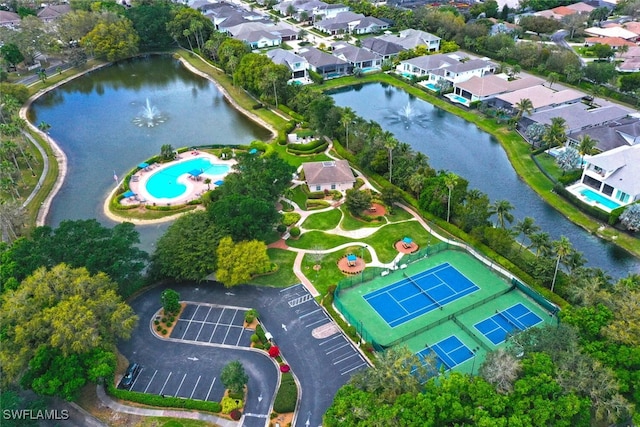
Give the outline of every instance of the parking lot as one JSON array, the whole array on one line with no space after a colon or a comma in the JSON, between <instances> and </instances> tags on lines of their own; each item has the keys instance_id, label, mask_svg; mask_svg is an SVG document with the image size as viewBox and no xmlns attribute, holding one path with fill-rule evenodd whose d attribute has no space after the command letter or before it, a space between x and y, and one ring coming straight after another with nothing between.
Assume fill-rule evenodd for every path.
<instances>
[{"instance_id":1,"label":"parking lot","mask_svg":"<svg viewBox=\"0 0 640 427\"><path fill-rule=\"evenodd\" d=\"M186 372L166 370L148 369L143 366L131 388L132 391L175 397L189 398L194 399L212 401L220 401L224 394L224 387L220 380L211 372L203 371L198 369L197 374L192 371Z\"/></svg>"},{"instance_id":2,"label":"parking lot","mask_svg":"<svg viewBox=\"0 0 640 427\"><path fill-rule=\"evenodd\" d=\"M333 371L344 375L349 374L368 365L361 354L340 331L322 308L301 284L284 290L282 296L291 310L293 310L309 335L313 336L320 353L324 354L323 361L333 367Z\"/></svg>"},{"instance_id":3,"label":"parking lot","mask_svg":"<svg viewBox=\"0 0 640 427\"><path fill-rule=\"evenodd\" d=\"M201 303L190 303L185 308L171 334L171 338L189 341L245 347L250 347L250 337L255 332L244 328L244 317L247 309L243 308Z\"/></svg>"}]
</instances>

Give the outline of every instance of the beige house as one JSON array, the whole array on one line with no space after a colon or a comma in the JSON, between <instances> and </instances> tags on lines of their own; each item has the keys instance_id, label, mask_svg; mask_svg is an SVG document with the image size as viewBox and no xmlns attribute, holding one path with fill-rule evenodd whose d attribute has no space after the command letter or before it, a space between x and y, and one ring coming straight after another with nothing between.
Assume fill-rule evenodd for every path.
<instances>
[{"instance_id":1,"label":"beige house","mask_svg":"<svg viewBox=\"0 0 640 427\"><path fill-rule=\"evenodd\" d=\"M304 172L305 179L310 191L319 191L332 190L345 191L352 188L356 180L347 160L336 160L330 161L303 163L302 167Z\"/></svg>"}]
</instances>

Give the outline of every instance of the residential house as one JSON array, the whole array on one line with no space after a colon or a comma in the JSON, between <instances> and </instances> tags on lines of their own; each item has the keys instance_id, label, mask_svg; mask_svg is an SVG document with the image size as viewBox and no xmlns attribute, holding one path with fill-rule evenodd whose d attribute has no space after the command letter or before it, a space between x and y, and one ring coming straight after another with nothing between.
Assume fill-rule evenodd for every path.
<instances>
[{"instance_id":1,"label":"residential house","mask_svg":"<svg viewBox=\"0 0 640 427\"><path fill-rule=\"evenodd\" d=\"M366 49L381 56L385 60L391 59L395 57L405 49L401 45L382 39L378 37L370 37L362 40L361 44L362 48Z\"/></svg>"},{"instance_id":2,"label":"residential house","mask_svg":"<svg viewBox=\"0 0 640 427\"><path fill-rule=\"evenodd\" d=\"M636 33L628 30L619 25L604 27L591 27L584 30L585 33L592 36L601 37L605 37L622 38L629 41L635 42L639 40L639 35Z\"/></svg>"},{"instance_id":3,"label":"residential house","mask_svg":"<svg viewBox=\"0 0 640 427\"><path fill-rule=\"evenodd\" d=\"M625 205L640 200L640 157L640 144L629 146L623 146L592 156L585 156L584 160L586 164L580 182L594 190L598 193L614 200L620 204Z\"/></svg>"},{"instance_id":4,"label":"residential house","mask_svg":"<svg viewBox=\"0 0 640 427\"><path fill-rule=\"evenodd\" d=\"M37 17L42 21L46 23L51 22L70 12L71 12L71 6L68 4L60 4L58 5L47 5L37 13Z\"/></svg>"},{"instance_id":5,"label":"residential house","mask_svg":"<svg viewBox=\"0 0 640 427\"><path fill-rule=\"evenodd\" d=\"M309 63L305 58L286 50L278 48L278 49L269 50L266 54L275 64L279 64L287 66L291 71L291 81L306 82L308 78Z\"/></svg>"},{"instance_id":6,"label":"residential house","mask_svg":"<svg viewBox=\"0 0 640 427\"><path fill-rule=\"evenodd\" d=\"M296 53L307 60L310 66L310 69L328 79L342 76L350 73L353 67L347 61L322 51L313 47L305 47Z\"/></svg>"},{"instance_id":7,"label":"residential house","mask_svg":"<svg viewBox=\"0 0 640 427\"><path fill-rule=\"evenodd\" d=\"M365 34L382 31L388 27L388 23L379 19L352 12L342 12L331 18L321 20L314 23L313 27L320 31L331 35L346 34Z\"/></svg>"},{"instance_id":8,"label":"residential house","mask_svg":"<svg viewBox=\"0 0 640 427\"><path fill-rule=\"evenodd\" d=\"M414 49L420 46L425 47L430 52L435 52L439 51L441 38L438 37L430 33L424 31L412 29L407 29L400 31L397 35L391 34L386 34L378 37L380 39L400 45L406 50Z\"/></svg>"},{"instance_id":9,"label":"residential house","mask_svg":"<svg viewBox=\"0 0 640 427\"><path fill-rule=\"evenodd\" d=\"M418 77L428 77L429 83L439 84L442 79L452 85L465 81L474 76L481 77L485 75L494 73L498 65L485 59L473 58L472 60L467 54L460 52L455 52L446 54L426 55L402 61L396 68L398 72L406 76L414 75Z\"/></svg>"},{"instance_id":10,"label":"residential house","mask_svg":"<svg viewBox=\"0 0 640 427\"><path fill-rule=\"evenodd\" d=\"M588 14L596 8L592 6L583 2L579 2L571 5L564 6L560 6L550 9L537 12L535 15L544 17L552 19L561 20L566 17L571 15L578 14Z\"/></svg>"},{"instance_id":11,"label":"residential house","mask_svg":"<svg viewBox=\"0 0 640 427\"><path fill-rule=\"evenodd\" d=\"M640 47L635 46L633 47L629 47L627 51L619 54L618 57L622 59L622 62L617 64L616 69L621 72L640 72Z\"/></svg>"},{"instance_id":12,"label":"residential house","mask_svg":"<svg viewBox=\"0 0 640 427\"><path fill-rule=\"evenodd\" d=\"M327 5L326 3L318 0L285 0L273 6L273 9L283 16L289 16L290 14L299 21L301 13L305 12L310 19L315 16L318 9Z\"/></svg>"},{"instance_id":13,"label":"residential house","mask_svg":"<svg viewBox=\"0 0 640 427\"><path fill-rule=\"evenodd\" d=\"M539 85L503 94L499 94L490 100L489 104L499 108L503 108L513 112L517 109L516 105L523 99L529 99L533 106L532 113L545 109L550 109L564 104L568 104L580 102L584 94L581 92L571 89L567 89L556 91L543 85Z\"/></svg>"},{"instance_id":14,"label":"residential house","mask_svg":"<svg viewBox=\"0 0 640 427\"><path fill-rule=\"evenodd\" d=\"M494 97L500 94L535 86L542 84L544 80L533 76L529 76L513 80L509 80L508 76L504 74L494 75L496 74L490 74L482 77L474 76L467 80L457 83L453 85L453 93L472 102L477 101L485 101Z\"/></svg>"},{"instance_id":15,"label":"residential house","mask_svg":"<svg viewBox=\"0 0 640 427\"><path fill-rule=\"evenodd\" d=\"M317 7L314 11L314 15L313 16L315 20L322 19L326 19L335 18L339 14L344 12L348 12L350 10L349 6L342 4L325 4Z\"/></svg>"},{"instance_id":16,"label":"residential house","mask_svg":"<svg viewBox=\"0 0 640 427\"><path fill-rule=\"evenodd\" d=\"M622 46L634 47L637 45L630 41L624 39L620 37L586 37L585 40L585 45L590 46L597 44L608 45L614 50L618 50Z\"/></svg>"},{"instance_id":17,"label":"residential house","mask_svg":"<svg viewBox=\"0 0 640 427\"><path fill-rule=\"evenodd\" d=\"M332 45L332 54L350 63L354 69L358 68L366 72L369 71L380 70L382 65L383 60L381 56L364 48L360 48L344 42L337 42Z\"/></svg>"},{"instance_id":18,"label":"residential house","mask_svg":"<svg viewBox=\"0 0 640 427\"><path fill-rule=\"evenodd\" d=\"M345 191L352 188L356 181L356 179L347 160L336 160L334 161L312 162L302 164L305 179L310 191L319 191L332 190Z\"/></svg>"},{"instance_id":19,"label":"residential house","mask_svg":"<svg viewBox=\"0 0 640 427\"><path fill-rule=\"evenodd\" d=\"M20 24L21 18L17 13L1 10L0 11L0 26L4 27L13 28L17 28Z\"/></svg>"},{"instance_id":20,"label":"residential house","mask_svg":"<svg viewBox=\"0 0 640 427\"><path fill-rule=\"evenodd\" d=\"M257 49L269 47L278 46L284 41L289 40L296 40L297 34L293 27L285 23L280 23L276 24L270 21L268 22L246 22L224 29L233 38L244 41L253 49Z\"/></svg>"},{"instance_id":21,"label":"residential house","mask_svg":"<svg viewBox=\"0 0 640 427\"><path fill-rule=\"evenodd\" d=\"M629 115L629 110L616 105L608 105L596 108L592 108L588 105L581 102L575 102L561 105L551 108L544 109L524 115L520 123L524 127L528 127L530 124L537 123L544 125L550 125L553 118L558 117L564 119L565 123L565 129L568 134L581 131L592 127L604 125L611 122L615 122Z\"/></svg>"},{"instance_id":22,"label":"residential house","mask_svg":"<svg viewBox=\"0 0 640 427\"><path fill-rule=\"evenodd\" d=\"M587 135L596 141L596 149L601 152L608 151L619 147L635 145L640 143L640 118L627 116L622 119L611 121L601 125L593 126L574 132L568 134L570 144L577 146L583 136Z\"/></svg>"}]
</instances>

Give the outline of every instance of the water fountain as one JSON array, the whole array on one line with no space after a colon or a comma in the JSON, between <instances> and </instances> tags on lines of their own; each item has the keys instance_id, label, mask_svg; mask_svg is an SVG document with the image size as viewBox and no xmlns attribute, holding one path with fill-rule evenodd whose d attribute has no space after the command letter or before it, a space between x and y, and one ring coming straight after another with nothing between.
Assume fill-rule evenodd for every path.
<instances>
[{"instance_id":1,"label":"water fountain","mask_svg":"<svg viewBox=\"0 0 640 427\"><path fill-rule=\"evenodd\" d=\"M136 118L132 121L140 127L146 126L147 127L153 127L157 125L166 121L166 117L162 115L160 111L155 106L151 105L149 98L146 98L146 104L142 111L141 115Z\"/></svg>"},{"instance_id":2,"label":"water fountain","mask_svg":"<svg viewBox=\"0 0 640 427\"><path fill-rule=\"evenodd\" d=\"M414 110L410 102L409 101L406 105L398 110L391 110L391 114L386 117L387 121L390 125L402 124L406 130L408 129L414 124L424 128L426 128L426 124L429 120L426 114Z\"/></svg>"}]
</instances>

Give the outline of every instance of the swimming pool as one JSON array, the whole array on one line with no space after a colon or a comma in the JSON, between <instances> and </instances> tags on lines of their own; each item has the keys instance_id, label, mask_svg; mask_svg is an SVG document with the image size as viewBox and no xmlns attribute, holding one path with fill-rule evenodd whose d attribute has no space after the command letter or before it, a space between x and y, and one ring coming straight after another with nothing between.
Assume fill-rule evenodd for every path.
<instances>
[{"instance_id":1,"label":"swimming pool","mask_svg":"<svg viewBox=\"0 0 640 427\"><path fill-rule=\"evenodd\" d=\"M432 83L427 83L423 86L430 90L434 92L439 92L440 89L434 84Z\"/></svg>"},{"instance_id":2,"label":"swimming pool","mask_svg":"<svg viewBox=\"0 0 640 427\"><path fill-rule=\"evenodd\" d=\"M152 174L146 183L146 189L151 196L157 198L169 199L178 197L185 193L187 189L185 185L178 182L178 177L187 174L193 170L201 170L203 174L211 176L227 174L229 171L229 165L213 164L207 158L197 158L175 164L160 170Z\"/></svg>"},{"instance_id":3,"label":"swimming pool","mask_svg":"<svg viewBox=\"0 0 640 427\"><path fill-rule=\"evenodd\" d=\"M605 197L602 195L588 188L583 188L578 191L582 195L585 200L594 203L602 205L611 210L616 209L622 205L614 201Z\"/></svg>"},{"instance_id":4,"label":"swimming pool","mask_svg":"<svg viewBox=\"0 0 640 427\"><path fill-rule=\"evenodd\" d=\"M465 105L465 106L468 105L469 101L469 100L465 98L455 94L447 94L446 97L448 97L451 101Z\"/></svg>"}]
</instances>

